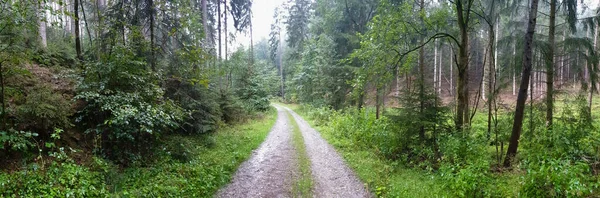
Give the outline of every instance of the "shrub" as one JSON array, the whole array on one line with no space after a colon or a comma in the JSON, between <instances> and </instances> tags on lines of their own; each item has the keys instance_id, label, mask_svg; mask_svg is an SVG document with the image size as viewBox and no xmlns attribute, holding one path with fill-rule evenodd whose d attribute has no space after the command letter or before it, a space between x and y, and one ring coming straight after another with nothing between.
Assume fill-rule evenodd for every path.
<instances>
[{"instance_id":1,"label":"shrub","mask_svg":"<svg viewBox=\"0 0 600 198\"><path fill-rule=\"evenodd\" d=\"M86 133L96 134L101 139L98 150L107 157L123 164L127 164L137 160L151 148L155 139L161 134L178 126L178 121L184 117L184 111L172 101L163 97L163 91L157 84L156 76L145 69L146 64L134 56L132 51L116 46L114 55L105 60L95 63L87 64L83 74L84 78L78 84L78 93L74 99L86 102L85 107L78 112L77 121L87 128Z\"/></svg>"},{"instance_id":2,"label":"shrub","mask_svg":"<svg viewBox=\"0 0 600 198\"><path fill-rule=\"evenodd\" d=\"M9 197L13 196L26 197L108 197L107 187L104 183L101 174L91 171L87 168L70 162L53 162L46 170L42 171L37 164L32 164L29 169L10 174L0 173L0 196L4 196Z\"/></svg>"},{"instance_id":3,"label":"shrub","mask_svg":"<svg viewBox=\"0 0 600 198\"><path fill-rule=\"evenodd\" d=\"M249 114L248 113L244 108L240 101L234 97L232 93L230 93L224 92L226 93L221 93L220 96L219 102L220 108L223 113L222 117L223 121L227 122L228 123L232 123L237 121L241 121L246 119L245 115Z\"/></svg>"},{"instance_id":4,"label":"shrub","mask_svg":"<svg viewBox=\"0 0 600 198\"><path fill-rule=\"evenodd\" d=\"M196 84L184 79L176 78L169 78L166 82L166 89L165 96L170 99L181 105L187 114L179 123L179 127L178 132L185 134L206 133L214 131L217 129L218 123L221 119L222 112L219 105L216 101L218 97L212 90L201 84Z\"/></svg>"},{"instance_id":5,"label":"shrub","mask_svg":"<svg viewBox=\"0 0 600 198\"><path fill-rule=\"evenodd\" d=\"M390 118L396 127L396 140L398 147L394 153L390 153L390 157L395 159L400 158L405 159L411 164L420 166L424 168L433 168L437 166L436 164L440 157L439 146L440 138L445 135L450 133L453 127L450 121L450 117L449 108L442 106L438 97L432 92L425 91L422 97L415 91L407 90L400 99L401 108L396 109L397 114L386 116Z\"/></svg>"},{"instance_id":6,"label":"shrub","mask_svg":"<svg viewBox=\"0 0 600 198\"><path fill-rule=\"evenodd\" d=\"M267 92L265 87L261 83L257 76L248 72L242 76L239 83L241 85L235 90L236 94L244 104L247 111L251 112L252 111L259 111L263 112L269 109L269 104L270 104Z\"/></svg>"},{"instance_id":7,"label":"shrub","mask_svg":"<svg viewBox=\"0 0 600 198\"><path fill-rule=\"evenodd\" d=\"M489 170L489 162L482 160L478 160L464 165L459 164L445 163L441 166L440 171L441 178L442 178L446 187L455 195L459 197L489 197L495 194L492 185L492 179Z\"/></svg>"},{"instance_id":8,"label":"shrub","mask_svg":"<svg viewBox=\"0 0 600 198\"><path fill-rule=\"evenodd\" d=\"M67 128L71 126L70 117L73 114L70 102L65 99L61 94L53 93L51 89L45 86L36 86L30 91L28 93L23 104L17 105L15 115L22 128L42 132L49 134L53 128Z\"/></svg>"},{"instance_id":9,"label":"shrub","mask_svg":"<svg viewBox=\"0 0 600 198\"><path fill-rule=\"evenodd\" d=\"M572 162L567 159L546 159L526 164L527 172L523 179L524 183L521 191L524 196L529 197L583 197L590 196L593 192L593 188L598 186L593 186L589 176L589 172L590 168L587 164L579 162Z\"/></svg>"},{"instance_id":10,"label":"shrub","mask_svg":"<svg viewBox=\"0 0 600 198\"><path fill-rule=\"evenodd\" d=\"M22 151L26 151L35 146L33 139L33 137L38 136L38 134L29 132L22 131L18 131L13 129L9 129L8 131L0 131L0 150L10 150L19 152Z\"/></svg>"}]
</instances>

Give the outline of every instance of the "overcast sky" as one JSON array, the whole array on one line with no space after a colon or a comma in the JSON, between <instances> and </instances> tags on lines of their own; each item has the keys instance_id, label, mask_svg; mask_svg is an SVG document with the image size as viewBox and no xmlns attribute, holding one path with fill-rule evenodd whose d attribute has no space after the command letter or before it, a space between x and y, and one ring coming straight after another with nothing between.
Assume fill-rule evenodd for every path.
<instances>
[{"instance_id":1,"label":"overcast sky","mask_svg":"<svg viewBox=\"0 0 600 198\"><path fill-rule=\"evenodd\" d=\"M252 7L253 17L252 21L253 29L253 39L255 43L264 38L268 38L270 31L270 27L273 22L273 15L276 7L280 6L287 0L254 0ZM250 42L249 33L247 35L241 34L237 34L237 40L230 45L231 49L234 49L234 50L241 45L248 46ZM233 25L229 25L234 23L232 22L228 23L229 28L233 31ZM230 50L229 54L233 52L233 50Z\"/></svg>"}]
</instances>

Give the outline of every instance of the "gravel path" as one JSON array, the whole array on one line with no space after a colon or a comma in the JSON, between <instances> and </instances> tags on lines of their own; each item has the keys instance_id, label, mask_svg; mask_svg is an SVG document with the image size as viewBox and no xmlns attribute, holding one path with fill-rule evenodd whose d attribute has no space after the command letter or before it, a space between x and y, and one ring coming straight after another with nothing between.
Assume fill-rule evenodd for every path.
<instances>
[{"instance_id":1,"label":"gravel path","mask_svg":"<svg viewBox=\"0 0 600 198\"><path fill-rule=\"evenodd\" d=\"M278 117L274 126L264 142L253 153L249 160L243 163L236 172L231 183L217 193L217 197L290 197L295 176L298 172L296 152L292 143L292 126L289 121L285 109L276 106L278 113Z\"/></svg>"},{"instance_id":2,"label":"gravel path","mask_svg":"<svg viewBox=\"0 0 600 198\"><path fill-rule=\"evenodd\" d=\"M299 115L287 108L286 109L291 113L298 124L303 136L307 153L311 162L311 166L314 186L313 187L313 197L341 197L345 198L356 197L371 197L370 193L364 186L362 182L357 178L353 172L345 163L343 159L327 141L322 138L319 133L314 129Z\"/></svg>"},{"instance_id":3,"label":"gravel path","mask_svg":"<svg viewBox=\"0 0 600 198\"><path fill-rule=\"evenodd\" d=\"M313 185L312 189L313 197L324 197L328 198L345 197L372 197L368 191L331 145L326 142L304 119L288 108L275 105L278 111L278 118L272 130L266 139L247 161L242 164L235 174L231 183L217 193L217 197L292 197L292 187L298 174L297 154L292 143L292 126L286 113L292 114L299 127L303 137L308 157L311 163Z\"/></svg>"}]
</instances>

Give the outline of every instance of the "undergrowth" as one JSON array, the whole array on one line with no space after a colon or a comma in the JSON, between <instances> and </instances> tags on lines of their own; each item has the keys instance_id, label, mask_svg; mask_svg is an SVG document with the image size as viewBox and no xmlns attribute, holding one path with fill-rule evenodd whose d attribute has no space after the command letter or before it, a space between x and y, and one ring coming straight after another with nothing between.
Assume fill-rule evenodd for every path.
<instances>
[{"instance_id":1,"label":"undergrowth","mask_svg":"<svg viewBox=\"0 0 600 198\"><path fill-rule=\"evenodd\" d=\"M156 158L151 163L143 166L121 169L112 162L96 157L88 164L80 165L69 157L72 152L79 152L66 148L56 148L53 155L55 159L48 165L41 163L31 163L25 169L9 173L5 172L0 172L0 197L116 197L212 197L218 189L228 183L238 166L250 156L253 149L257 148L267 135L276 120L276 110L272 108L258 118L239 125L221 128L217 132L208 134L181 135L164 136L164 145L156 150Z\"/></svg>"},{"instance_id":2,"label":"undergrowth","mask_svg":"<svg viewBox=\"0 0 600 198\"><path fill-rule=\"evenodd\" d=\"M475 114L471 130L468 134L453 132L440 133L432 138L437 149L404 140L409 133L405 133L406 122L397 122L394 117L387 115L377 120L372 109L348 109L336 111L325 108L314 108L309 106L289 105L297 112L302 115L319 130L323 137L336 148L350 166L373 193L380 197L565 197L586 197L598 195L598 167L594 167L598 160L599 136L594 126L585 121L585 112L579 112L584 100L577 100L561 103L561 115L557 116L553 131L547 131L543 126L543 119L537 119L544 109L533 105L531 120L526 116L523 138L515 169L507 170L498 167L507 148L511 117L509 112L500 112L497 126L493 128L491 136L487 136L487 112ZM399 110L386 113L395 114Z\"/></svg>"}]
</instances>

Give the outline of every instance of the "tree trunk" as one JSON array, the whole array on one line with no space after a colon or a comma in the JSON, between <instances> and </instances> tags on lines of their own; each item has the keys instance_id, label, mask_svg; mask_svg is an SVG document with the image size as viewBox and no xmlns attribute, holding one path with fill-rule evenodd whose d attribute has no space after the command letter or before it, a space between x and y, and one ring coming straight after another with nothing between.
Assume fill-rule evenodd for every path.
<instances>
[{"instance_id":1,"label":"tree trunk","mask_svg":"<svg viewBox=\"0 0 600 198\"><path fill-rule=\"evenodd\" d=\"M250 66L254 67L254 59L253 36L253 26L252 19L251 19L249 24L250 30Z\"/></svg>"},{"instance_id":2,"label":"tree trunk","mask_svg":"<svg viewBox=\"0 0 600 198\"><path fill-rule=\"evenodd\" d=\"M80 1L82 1L80 5L82 11L84 22L88 37L89 41L90 48L93 43L92 42L92 38L91 34L87 20L87 19L84 6L83 4L83 0Z\"/></svg>"},{"instance_id":3,"label":"tree trunk","mask_svg":"<svg viewBox=\"0 0 600 198\"><path fill-rule=\"evenodd\" d=\"M204 31L205 40L204 43L205 47L209 45L206 44L209 42L209 34L208 19L207 1L208 0L201 0L202 12L202 20Z\"/></svg>"},{"instance_id":4,"label":"tree trunk","mask_svg":"<svg viewBox=\"0 0 600 198\"><path fill-rule=\"evenodd\" d=\"M554 83L554 61L555 39L555 26L556 10L556 6L557 0L550 0L550 12L548 41L549 45L548 54L546 65L546 125L548 129L551 129L553 122L553 101L554 89L553 91Z\"/></svg>"},{"instance_id":5,"label":"tree trunk","mask_svg":"<svg viewBox=\"0 0 600 198\"><path fill-rule=\"evenodd\" d=\"M150 61L151 69L154 73L156 70L156 51L155 42L154 22L155 24L154 6L153 1L155 0L148 0L148 7L150 16L150 26L149 24L150 32L150 48L151 54Z\"/></svg>"},{"instance_id":6,"label":"tree trunk","mask_svg":"<svg viewBox=\"0 0 600 198\"><path fill-rule=\"evenodd\" d=\"M380 105L381 107L380 100L381 100L380 96L381 88L380 90L379 85L376 85L376 119L379 119L380 117Z\"/></svg>"},{"instance_id":7,"label":"tree trunk","mask_svg":"<svg viewBox=\"0 0 600 198\"><path fill-rule=\"evenodd\" d=\"M224 32L225 48L224 59L226 63L228 59L228 33L227 18L228 14L227 9L227 0L223 0L224 10ZM226 82L230 82L229 81L229 78L231 78L231 76L226 75ZM229 85L226 85L227 89L229 88ZM225 83L227 84L229 83Z\"/></svg>"},{"instance_id":8,"label":"tree trunk","mask_svg":"<svg viewBox=\"0 0 600 198\"><path fill-rule=\"evenodd\" d=\"M217 61L220 61L221 57L221 22L221 5L220 0L218 0L217 3L217 17L218 25L217 23L218 41L218 54Z\"/></svg>"},{"instance_id":9,"label":"tree trunk","mask_svg":"<svg viewBox=\"0 0 600 198\"><path fill-rule=\"evenodd\" d=\"M517 66L516 61L515 59L515 63L513 67L512 84L512 95L515 96L516 94L516 75L517 71L516 64ZM513 43L513 52L512 57L515 57L516 55L516 43L517 42Z\"/></svg>"},{"instance_id":10,"label":"tree trunk","mask_svg":"<svg viewBox=\"0 0 600 198\"><path fill-rule=\"evenodd\" d=\"M459 55L458 62L458 72L457 103L457 117L455 121L455 124L458 130L461 130L465 127L469 127L470 120L469 99L469 87L468 89L469 77L468 73L469 63L468 54L469 50L468 25L469 23L470 9L472 5L472 0L467 0L467 8L468 9L464 10L463 5L463 0L457 0L455 4L456 4L458 23L460 35Z\"/></svg>"},{"instance_id":11,"label":"tree trunk","mask_svg":"<svg viewBox=\"0 0 600 198\"><path fill-rule=\"evenodd\" d=\"M0 99L2 103L2 121L1 130L3 130L3 131L7 129L6 125L7 119L6 105L5 98L5 90L4 77L4 73L3 68L2 61L0 61L0 83L1 93L0 91L1 96Z\"/></svg>"},{"instance_id":12,"label":"tree trunk","mask_svg":"<svg viewBox=\"0 0 600 198\"><path fill-rule=\"evenodd\" d=\"M452 45L449 45L450 51L450 59L449 63L450 73L450 92L451 94L454 93L454 86L453 75L454 77L453 69L454 65L453 60L454 55Z\"/></svg>"},{"instance_id":13,"label":"tree trunk","mask_svg":"<svg viewBox=\"0 0 600 198\"><path fill-rule=\"evenodd\" d=\"M279 48L278 52L279 60L280 73L281 81L281 92L282 100L285 101L285 94L284 85L285 81L284 76L284 68L282 63L283 51L284 49L282 45L281 38L281 31L279 31L278 33L279 45L278 49Z\"/></svg>"},{"instance_id":14,"label":"tree trunk","mask_svg":"<svg viewBox=\"0 0 600 198\"><path fill-rule=\"evenodd\" d=\"M439 66L438 83L438 94L442 95L441 94L442 86L441 82L442 82L443 66L442 62L443 58L443 43L440 47L440 53Z\"/></svg>"},{"instance_id":15,"label":"tree trunk","mask_svg":"<svg viewBox=\"0 0 600 198\"><path fill-rule=\"evenodd\" d=\"M39 5L38 14L38 22L39 28L38 30L39 36L41 40L41 44L44 50L45 49L47 48L47 41L46 22L47 19L45 13L46 13L46 9L44 8L44 4L45 5L43 1L40 1Z\"/></svg>"},{"instance_id":16,"label":"tree trunk","mask_svg":"<svg viewBox=\"0 0 600 198\"><path fill-rule=\"evenodd\" d=\"M561 88L564 82L564 74L565 66L564 61L565 63L565 57L564 53L565 53L564 47L563 46L562 52L560 58L560 67L559 71L560 71L559 90ZM563 44L565 40L565 33L563 30Z\"/></svg>"},{"instance_id":17,"label":"tree trunk","mask_svg":"<svg viewBox=\"0 0 600 198\"><path fill-rule=\"evenodd\" d=\"M488 96L487 101L488 109L487 138L489 139L491 136L492 108L492 104L493 105L492 101L495 96L494 89L495 89L494 84L495 78L496 52L495 44L496 38L493 22L492 24L488 24L489 30L488 34L489 40L489 60L490 58L488 69ZM493 11L494 1L492 1L492 11L490 15L493 16Z\"/></svg>"},{"instance_id":18,"label":"tree trunk","mask_svg":"<svg viewBox=\"0 0 600 198\"><path fill-rule=\"evenodd\" d=\"M596 67L597 62L591 62L587 63L589 64L589 85L588 106L590 115L589 116L591 117L592 108L593 98L594 86L596 82L596 80L594 77L594 67ZM593 33L594 41L593 50L596 50L597 44L597 29L596 32Z\"/></svg>"},{"instance_id":19,"label":"tree trunk","mask_svg":"<svg viewBox=\"0 0 600 198\"><path fill-rule=\"evenodd\" d=\"M527 91L529 83L529 78L531 74L532 64L532 50L533 40L537 18L537 13L539 0L532 0L530 9L529 16L527 31L525 37L524 55L523 64L523 69L522 78L519 90L515 112L513 127L510 139L509 145L504 163L504 167L510 167L512 161L516 155L518 147L519 140L521 133L522 129L525 101L527 97Z\"/></svg>"},{"instance_id":20,"label":"tree trunk","mask_svg":"<svg viewBox=\"0 0 600 198\"><path fill-rule=\"evenodd\" d=\"M424 52L424 38L421 38L421 46L423 46L419 50L419 95L420 107L419 114L423 116L425 105L424 107L425 99L425 79L424 75L425 71L425 65L424 60L425 62ZM425 139L425 127L423 123L424 122L418 122L420 123L420 127L419 136L422 143ZM420 12L424 12L424 0L420 0Z\"/></svg>"},{"instance_id":21,"label":"tree trunk","mask_svg":"<svg viewBox=\"0 0 600 198\"><path fill-rule=\"evenodd\" d=\"M81 62L83 58L84 57L82 57L80 36L79 23L79 15L78 10L79 4L79 0L74 0L74 15L75 31L75 44L77 57Z\"/></svg>"},{"instance_id":22,"label":"tree trunk","mask_svg":"<svg viewBox=\"0 0 600 198\"><path fill-rule=\"evenodd\" d=\"M437 84L438 78L437 74L438 70L437 61L437 41L435 41L434 44L434 64L433 81L433 88L434 92L437 91Z\"/></svg>"},{"instance_id":23,"label":"tree trunk","mask_svg":"<svg viewBox=\"0 0 600 198\"><path fill-rule=\"evenodd\" d=\"M72 32L71 28L72 28L71 18L67 13L71 12L70 11L69 5L68 7L70 1L69 0L65 0L65 6L63 6L63 12L62 17L63 15L64 26L67 34L71 34Z\"/></svg>"}]
</instances>

